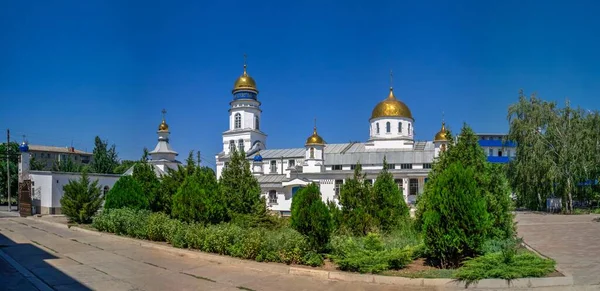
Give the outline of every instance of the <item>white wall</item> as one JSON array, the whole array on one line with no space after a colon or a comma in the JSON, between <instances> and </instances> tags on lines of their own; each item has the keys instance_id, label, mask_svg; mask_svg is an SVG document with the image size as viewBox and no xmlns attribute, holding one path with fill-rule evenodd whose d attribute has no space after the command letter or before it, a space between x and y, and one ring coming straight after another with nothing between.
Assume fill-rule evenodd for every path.
<instances>
[{"instance_id":1,"label":"white wall","mask_svg":"<svg viewBox=\"0 0 600 291\"><path fill-rule=\"evenodd\" d=\"M76 180L80 179L81 175L80 173L64 173L45 171L31 171L30 177L33 183L34 201L39 192L39 207L57 208L61 207L60 200L64 194L63 188L71 180ZM98 186L103 190L106 185L111 189L120 177L120 175L96 174L87 174L91 182L98 180ZM35 200L33 205L38 205Z\"/></svg>"}]
</instances>

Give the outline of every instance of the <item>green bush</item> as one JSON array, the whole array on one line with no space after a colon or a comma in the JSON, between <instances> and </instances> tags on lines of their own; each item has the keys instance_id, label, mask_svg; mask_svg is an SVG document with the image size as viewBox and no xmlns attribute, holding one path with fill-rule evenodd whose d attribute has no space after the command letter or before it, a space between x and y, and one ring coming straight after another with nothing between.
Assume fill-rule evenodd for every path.
<instances>
[{"instance_id":1,"label":"green bush","mask_svg":"<svg viewBox=\"0 0 600 291\"><path fill-rule=\"evenodd\" d=\"M161 212L157 213L152 213L148 218L148 222L147 231L148 239L154 241L166 241L166 238L170 230L170 218L165 214Z\"/></svg>"},{"instance_id":2,"label":"green bush","mask_svg":"<svg viewBox=\"0 0 600 291\"><path fill-rule=\"evenodd\" d=\"M374 209L372 211L380 229L386 232L396 229L400 223L409 219L409 209L404 199L402 192L396 183L392 174L388 170L388 164L384 156L383 169L378 175L373 186L373 196L374 200L372 205Z\"/></svg>"},{"instance_id":3,"label":"green bush","mask_svg":"<svg viewBox=\"0 0 600 291\"><path fill-rule=\"evenodd\" d=\"M320 254L313 252L309 252L304 256L303 261L304 264L309 266L316 267L323 265L324 261L322 256Z\"/></svg>"},{"instance_id":4,"label":"green bush","mask_svg":"<svg viewBox=\"0 0 600 291\"><path fill-rule=\"evenodd\" d=\"M544 259L532 253L513 254L512 256L507 256L501 252L498 252L478 257L471 260L466 261L462 267L454 274L456 278L470 282L488 278L495 278L511 280L512 279L530 277L543 277L551 273L555 270L555 261L548 259Z\"/></svg>"},{"instance_id":5,"label":"green bush","mask_svg":"<svg viewBox=\"0 0 600 291\"><path fill-rule=\"evenodd\" d=\"M373 233L369 233L366 237L358 238L343 236L334 237L331 242L332 250L330 257L338 265L341 270L365 273L379 273L386 270L403 268L413 260L413 252L411 246L406 246L402 248L392 247L385 246L383 239L377 234Z\"/></svg>"},{"instance_id":6,"label":"green bush","mask_svg":"<svg viewBox=\"0 0 600 291\"><path fill-rule=\"evenodd\" d=\"M474 171L470 168L465 168L459 163L453 163L439 174L436 178L428 182L428 187L425 194L428 206L427 210L423 213L423 221L424 241L430 255L439 262L442 267L454 267L459 265L462 260L468 257L474 257L479 254L491 224L486 208L485 200L479 192L474 177Z\"/></svg>"},{"instance_id":7,"label":"green bush","mask_svg":"<svg viewBox=\"0 0 600 291\"><path fill-rule=\"evenodd\" d=\"M190 222L210 223L214 224L222 222L226 219L226 214L225 203L219 190L219 187L214 173L211 169L201 168L192 175L185 178L184 182L177 192L172 198L172 216L186 222Z\"/></svg>"},{"instance_id":8,"label":"green bush","mask_svg":"<svg viewBox=\"0 0 600 291\"><path fill-rule=\"evenodd\" d=\"M149 209L149 204L148 197L144 193L140 183L135 180L132 176L122 176L117 181L113 187L106 196L106 200L104 205L104 209L117 209L121 208L142 209Z\"/></svg>"},{"instance_id":9,"label":"green bush","mask_svg":"<svg viewBox=\"0 0 600 291\"><path fill-rule=\"evenodd\" d=\"M297 192L291 204L291 215L290 226L307 237L308 241L313 249L319 251L325 247L329 241L331 230L331 219L327 205L321 200L321 194L317 185L313 183Z\"/></svg>"},{"instance_id":10,"label":"green bush","mask_svg":"<svg viewBox=\"0 0 600 291\"><path fill-rule=\"evenodd\" d=\"M148 219L150 216L151 212L147 210L138 210L126 208L120 209L111 209L103 211L100 215L94 217L92 225L96 229L121 235L126 235L131 237L144 239L148 238Z\"/></svg>"},{"instance_id":11,"label":"green bush","mask_svg":"<svg viewBox=\"0 0 600 291\"><path fill-rule=\"evenodd\" d=\"M84 172L79 180L70 180L69 183L63 186L64 195L60 200L62 213L71 221L79 223L89 223L100 208L103 199L98 184L98 180L91 182L86 172Z\"/></svg>"}]
</instances>

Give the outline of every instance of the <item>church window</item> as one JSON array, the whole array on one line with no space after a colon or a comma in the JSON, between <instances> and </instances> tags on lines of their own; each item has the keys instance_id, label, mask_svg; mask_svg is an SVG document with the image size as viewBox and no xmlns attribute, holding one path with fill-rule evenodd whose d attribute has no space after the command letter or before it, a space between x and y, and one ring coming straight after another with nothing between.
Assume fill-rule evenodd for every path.
<instances>
[{"instance_id":1,"label":"church window","mask_svg":"<svg viewBox=\"0 0 600 291\"><path fill-rule=\"evenodd\" d=\"M342 185L343 185L343 180L335 180L334 193L334 198L339 199L339 197Z\"/></svg>"},{"instance_id":2,"label":"church window","mask_svg":"<svg viewBox=\"0 0 600 291\"><path fill-rule=\"evenodd\" d=\"M342 170L342 165L333 165L332 168L332 170Z\"/></svg>"},{"instance_id":3,"label":"church window","mask_svg":"<svg viewBox=\"0 0 600 291\"><path fill-rule=\"evenodd\" d=\"M354 164L350 166L351 171L352 170L355 170L356 168L356 164Z\"/></svg>"},{"instance_id":4,"label":"church window","mask_svg":"<svg viewBox=\"0 0 600 291\"><path fill-rule=\"evenodd\" d=\"M403 169L412 169L412 164L400 164L400 168Z\"/></svg>"},{"instance_id":5,"label":"church window","mask_svg":"<svg viewBox=\"0 0 600 291\"><path fill-rule=\"evenodd\" d=\"M241 115L240 113L236 113L234 119L234 125L235 129L237 129L241 128Z\"/></svg>"},{"instance_id":6,"label":"church window","mask_svg":"<svg viewBox=\"0 0 600 291\"><path fill-rule=\"evenodd\" d=\"M243 152L244 150L244 142L241 138L239 141L238 139L238 148L240 152Z\"/></svg>"},{"instance_id":7,"label":"church window","mask_svg":"<svg viewBox=\"0 0 600 291\"><path fill-rule=\"evenodd\" d=\"M273 161L270 161L270 172L272 173L276 173L277 171L276 161L275 160L271 160Z\"/></svg>"},{"instance_id":8,"label":"church window","mask_svg":"<svg viewBox=\"0 0 600 291\"><path fill-rule=\"evenodd\" d=\"M387 133L391 133L391 126L390 122L387 122L386 125L386 131Z\"/></svg>"},{"instance_id":9,"label":"church window","mask_svg":"<svg viewBox=\"0 0 600 291\"><path fill-rule=\"evenodd\" d=\"M493 156L493 149L489 148L491 149L488 149L488 156Z\"/></svg>"},{"instance_id":10,"label":"church window","mask_svg":"<svg viewBox=\"0 0 600 291\"><path fill-rule=\"evenodd\" d=\"M235 142L234 140L230 140L229 147L230 152L233 152L235 149Z\"/></svg>"},{"instance_id":11,"label":"church window","mask_svg":"<svg viewBox=\"0 0 600 291\"><path fill-rule=\"evenodd\" d=\"M425 163L424 165L423 163L423 168L426 169L430 169L432 168L432 164L430 163Z\"/></svg>"},{"instance_id":12,"label":"church window","mask_svg":"<svg viewBox=\"0 0 600 291\"><path fill-rule=\"evenodd\" d=\"M270 190L269 193L269 203L272 204L277 204L277 194L276 190Z\"/></svg>"},{"instance_id":13,"label":"church window","mask_svg":"<svg viewBox=\"0 0 600 291\"><path fill-rule=\"evenodd\" d=\"M502 153L503 154L501 150L499 150L498 153L498 157L502 157Z\"/></svg>"},{"instance_id":14,"label":"church window","mask_svg":"<svg viewBox=\"0 0 600 291\"><path fill-rule=\"evenodd\" d=\"M408 134L411 135L411 125L409 122L408 127Z\"/></svg>"},{"instance_id":15,"label":"church window","mask_svg":"<svg viewBox=\"0 0 600 291\"><path fill-rule=\"evenodd\" d=\"M410 179L409 184L409 194L412 195L417 195L418 191L418 179Z\"/></svg>"},{"instance_id":16,"label":"church window","mask_svg":"<svg viewBox=\"0 0 600 291\"><path fill-rule=\"evenodd\" d=\"M398 132L401 133L402 133L402 122L399 122L398 125Z\"/></svg>"},{"instance_id":17,"label":"church window","mask_svg":"<svg viewBox=\"0 0 600 291\"><path fill-rule=\"evenodd\" d=\"M387 169L395 169L395 164L388 164L387 167Z\"/></svg>"},{"instance_id":18,"label":"church window","mask_svg":"<svg viewBox=\"0 0 600 291\"><path fill-rule=\"evenodd\" d=\"M379 134L380 132L380 130L379 123L376 123L376 133Z\"/></svg>"},{"instance_id":19,"label":"church window","mask_svg":"<svg viewBox=\"0 0 600 291\"><path fill-rule=\"evenodd\" d=\"M258 116L255 116L255 129L258 130L260 129L259 123L259 119Z\"/></svg>"},{"instance_id":20,"label":"church window","mask_svg":"<svg viewBox=\"0 0 600 291\"><path fill-rule=\"evenodd\" d=\"M314 153L314 148L310 148L310 158L313 159L315 158Z\"/></svg>"},{"instance_id":21,"label":"church window","mask_svg":"<svg viewBox=\"0 0 600 291\"><path fill-rule=\"evenodd\" d=\"M288 160L288 167L291 168L295 167L295 160Z\"/></svg>"}]
</instances>

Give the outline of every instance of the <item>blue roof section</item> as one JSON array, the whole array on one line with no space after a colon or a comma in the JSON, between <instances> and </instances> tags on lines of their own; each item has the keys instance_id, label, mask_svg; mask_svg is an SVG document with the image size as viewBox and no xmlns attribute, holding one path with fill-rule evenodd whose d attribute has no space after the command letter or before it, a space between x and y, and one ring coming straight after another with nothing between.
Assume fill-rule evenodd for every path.
<instances>
[{"instance_id":1,"label":"blue roof section","mask_svg":"<svg viewBox=\"0 0 600 291\"><path fill-rule=\"evenodd\" d=\"M509 162L511 158L506 156L488 156L487 159L488 162L495 163L507 163Z\"/></svg>"},{"instance_id":2,"label":"blue roof section","mask_svg":"<svg viewBox=\"0 0 600 291\"><path fill-rule=\"evenodd\" d=\"M479 140L479 145L483 147L516 147L516 143L511 141L504 142L501 140Z\"/></svg>"}]
</instances>

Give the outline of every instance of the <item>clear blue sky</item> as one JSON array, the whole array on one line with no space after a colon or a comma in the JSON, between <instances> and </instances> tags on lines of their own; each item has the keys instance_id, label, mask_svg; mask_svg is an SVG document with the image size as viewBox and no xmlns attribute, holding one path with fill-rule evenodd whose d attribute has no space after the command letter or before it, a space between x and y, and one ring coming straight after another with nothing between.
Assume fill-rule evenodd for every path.
<instances>
[{"instance_id":1,"label":"clear blue sky","mask_svg":"<svg viewBox=\"0 0 600 291\"><path fill-rule=\"evenodd\" d=\"M30 143L61 146L73 144L76 148L92 150L94 136L98 135L116 145L122 159L138 159L144 147L153 148L157 140L156 131L163 107L168 110L167 119L172 131L171 142L183 161L190 149L199 150L211 163L221 148L221 133L228 128L228 109L233 82L242 72L243 54L248 53L248 70L258 83L263 112L262 128L268 135L267 148L301 147L312 129L313 118L317 116L320 133L329 144L368 139L368 121L373 107L388 94L389 70L393 69L396 96L409 106L416 120L415 131L418 140L431 140L439 128L443 110L449 127L457 130L465 120L478 132L506 132L507 106L516 101L520 87L543 98L563 102L568 96L573 104L592 109L600 108L600 36L599 4L594 1L394 1L118 1L1 1L0 10L0 128L10 128L16 137L27 133Z\"/></svg>"}]
</instances>

